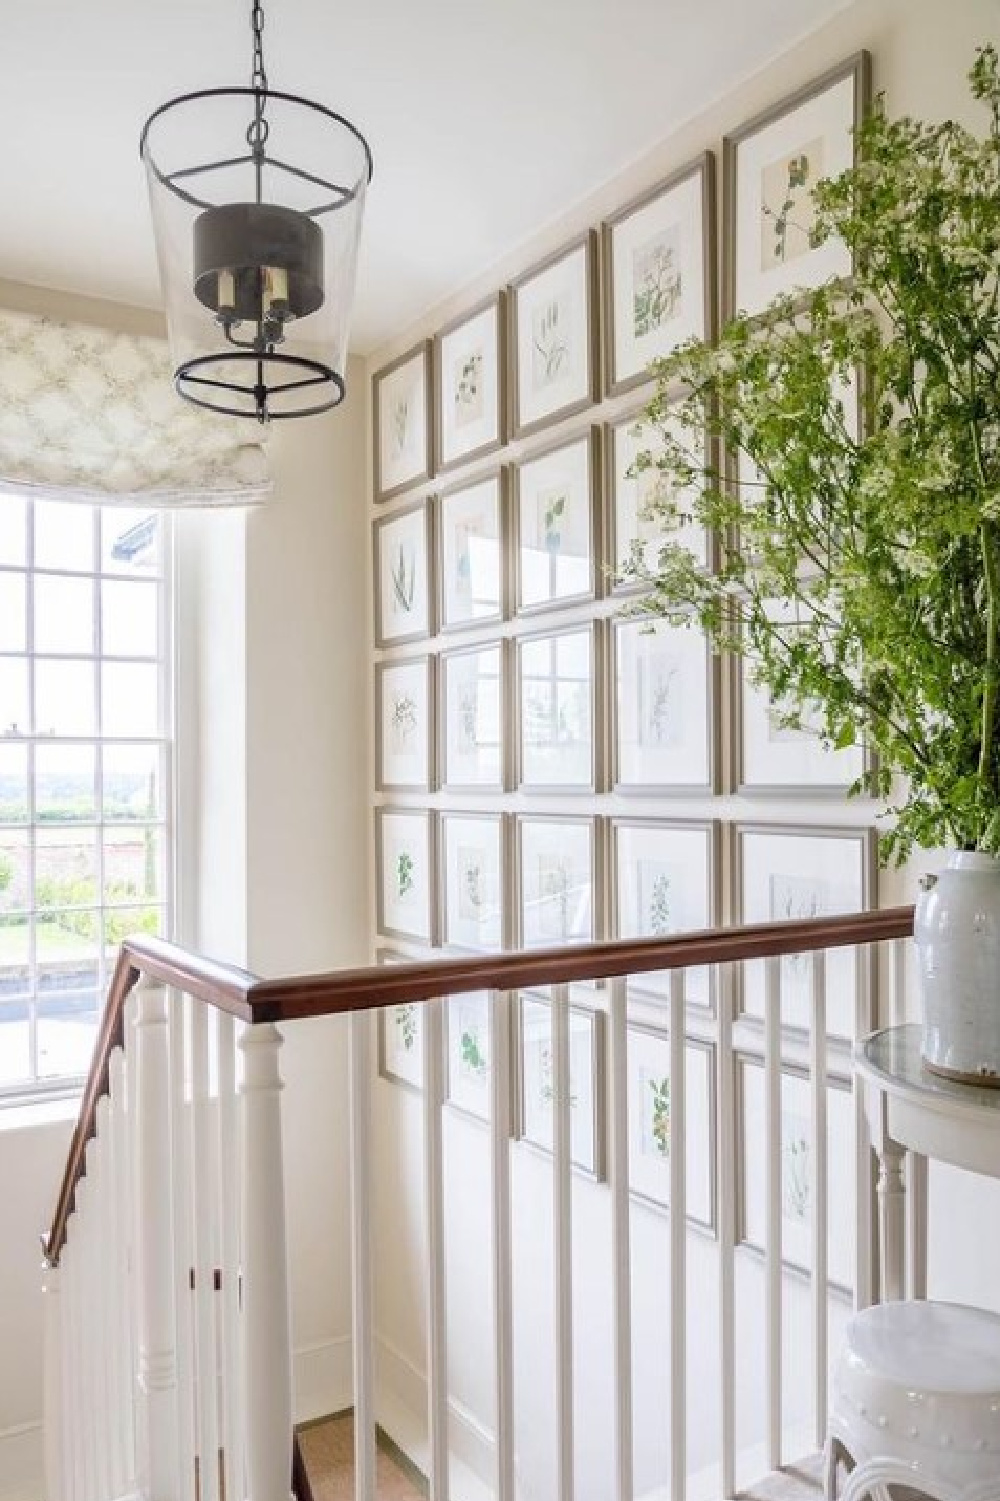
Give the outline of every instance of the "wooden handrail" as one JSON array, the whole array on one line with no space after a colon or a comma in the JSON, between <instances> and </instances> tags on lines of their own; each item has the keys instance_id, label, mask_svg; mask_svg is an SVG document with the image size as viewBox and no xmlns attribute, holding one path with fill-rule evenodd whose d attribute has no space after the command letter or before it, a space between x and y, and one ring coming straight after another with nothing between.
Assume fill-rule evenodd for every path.
<instances>
[{"instance_id":1,"label":"wooden handrail","mask_svg":"<svg viewBox=\"0 0 1000 1501\"><path fill-rule=\"evenodd\" d=\"M909 936L914 928L912 905L833 917L725 928L659 938L623 940L406 963L261 981L242 969L205 959L164 940L139 935L126 939L119 952L49 1233L42 1239L43 1253L50 1266L58 1264L74 1205L76 1188L85 1171L85 1149L95 1133L98 1100L107 1092L110 1060L114 1048L123 1044L124 1005L139 977L157 980L249 1023L280 1022L387 1007L480 990L518 990L871 943Z\"/></svg>"}]
</instances>

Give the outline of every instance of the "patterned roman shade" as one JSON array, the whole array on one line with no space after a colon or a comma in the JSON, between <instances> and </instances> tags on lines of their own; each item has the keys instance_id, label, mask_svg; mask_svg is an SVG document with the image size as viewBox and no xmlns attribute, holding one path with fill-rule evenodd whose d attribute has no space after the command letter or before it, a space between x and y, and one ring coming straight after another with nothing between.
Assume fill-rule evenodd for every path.
<instances>
[{"instance_id":1,"label":"patterned roman shade","mask_svg":"<svg viewBox=\"0 0 1000 1501\"><path fill-rule=\"evenodd\" d=\"M262 501L272 490L262 431L256 424L209 414L187 404L175 393L166 341L0 309L0 486L34 495L156 506L244 505Z\"/></svg>"}]
</instances>

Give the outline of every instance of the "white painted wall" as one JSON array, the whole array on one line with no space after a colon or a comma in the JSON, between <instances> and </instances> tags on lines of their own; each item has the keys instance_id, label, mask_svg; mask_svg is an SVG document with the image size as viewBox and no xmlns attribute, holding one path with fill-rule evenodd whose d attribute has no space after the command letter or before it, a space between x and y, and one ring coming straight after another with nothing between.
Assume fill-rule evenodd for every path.
<instances>
[{"instance_id":1,"label":"white painted wall","mask_svg":"<svg viewBox=\"0 0 1000 1501\"><path fill-rule=\"evenodd\" d=\"M546 255L709 146L720 152L723 134L861 47L873 52L876 88L886 92L889 112L961 119L982 128L964 81L977 44L999 39L1000 19L994 0L859 0L824 28L638 161L626 174L600 186L571 214L540 228L537 236L378 351L369 364L375 370ZM420 1110L416 1099L381 1080L376 1087L376 1300L382 1412L404 1443L423 1447L424 1301ZM485 1135L473 1122L449 1113L446 1131L450 1388L453 1452L488 1465L492 1399L488 1216L488 1156ZM514 1147L516 1439L523 1501L540 1501L554 1490L554 1384L552 1338L550 1166L522 1146ZM610 1240L608 1191L579 1178L573 1193L577 1330L577 1484L580 1501L607 1501L611 1447ZM665 1221L639 1207L633 1217L637 1490L649 1491L665 1477L668 1247ZM932 1171L931 1294L1000 1307L993 1249L1000 1234L1000 1185L942 1168ZM689 1283L693 1329L689 1356L692 1466L712 1460L718 1415L712 1379L717 1298L716 1253L710 1242L694 1234L689 1237ZM763 1434L761 1280L757 1263L740 1255L738 1431L744 1444L757 1442ZM792 822L865 823L870 816L855 806L729 798L685 802L684 816L785 819ZM807 1307L802 1285L790 1280L786 1296L789 1428L804 1418L804 1386L793 1374L809 1356ZM914 898L917 874L941 859L931 854L903 873L882 873L879 896L883 905ZM511 811L531 805L514 793L492 803ZM564 798L566 812L594 811L587 799ZM440 793L422 801L445 809L462 803ZM613 797L601 799L601 812L624 812ZM600 419L613 415L615 404L604 403Z\"/></svg>"}]
</instances>

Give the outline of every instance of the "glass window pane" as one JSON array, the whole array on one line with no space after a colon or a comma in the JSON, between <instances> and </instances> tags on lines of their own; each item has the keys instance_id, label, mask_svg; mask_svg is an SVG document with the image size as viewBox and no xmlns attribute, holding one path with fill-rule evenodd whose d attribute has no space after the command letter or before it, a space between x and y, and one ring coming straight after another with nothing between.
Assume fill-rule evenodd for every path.
<instances>
[{"instance_id":1,"label":"glass window pane","mask_svg":"<svg viewBox=\"0 0 1000 1501\"><path fill-rule=\"evenodd\" d=\"M26 997L16 1001L5 1000L0 994L0 1086L18 1084L31 1079L29 1003Z\"/></svg>"},{"instance_id":2,"label":"glass window pane","mask_svg":"<svg viewBox=\"0 0 1000 1501\"><path fill-rule=\"evenodd\" d=\"M16 566L24 566L27 560L26 539L27 534L26 513L26 502L20 498L7 494L0 494L0 564Z\"/></svg>"},{"instance_id":3,"label":"glass window pane","mask_svg":"<svg viewBox=\"0 0 1000 1501\"><path fill-rule=\"evenodd\" d=\"M96 752L93 746L38 744L35 755L35 794L36 816L39 821L51 822L94 821L96 817Z\"/></svg>"},{"instance_id":4,"label":"glass window pane","mask_svg":"<svg viewBox=\"0 0 1000 1501\"><path fill-rule=\"evenodd\" d=\"M28 794L27 781L28 753L26 745L0 741L0 823L26 823L28 815Z\"/></svg>"},{"instance_id":5,"label":"glass window pane","mask_svg":"<svg viewBox=\"0 0 1000 1501\"><path fill-rule=\"evenodd\" d=\"M93 905L97 900L97 840L95 831L69 828L39 828L36 835L35 872L35 905L41 911L71 907L85 907Z\"/></svg>"},{"instance_id":6,"label":"glass window pane","mask_svg":"<svg viewBox=\"0 0 1000 1501\"><path fill-rule=\"evenodd\" d=\"M164 779L162 750L158 746L140 745L106 745L103 752L103 813L106 820L146 820L162 818L165 810L163 797Z\"/></svg>"},{"instance_id":7,"label":"glass window pane","mask_svg":"<svg viewBox=\"0 0 1000 1501\"><path fill-rule=\"evenodd\" d=\"M159 668L154 664L104 663L102 667L102 734L109 736L153 736L159 732Z\"/></svg>"},{"instance_id":8,"label":"glass window pane","mask_svg":"<svg viewBox=\"0 0 1000 1501\"><path fill-rule=\"evenodd\" d=\"M98 1010L97 966L81 964L42 979L37 1007L38 1071L41 1078L84 1075L89 1068L95 1040Z\"/></svg>"},{"instance_id":9,"label":"glass window pane","mask_svg":"<svg viewBox=\"0 0 1000 1501\"><path fill-rule=\"evenodd\" d=\"M26 630L26 575L10 571L0 572L0 651L12 651L23 652L27 649ZM0 496L0 509L3 502Z\"/></svg>"},{"instance_id":10,"label":"glass window pane","mask_svg":"<svg viewBox=\"0 0 1000 1501\"><path fill-rule=\"evenodd\" d=\"M94 571L94 507L74 502L35 501L33 505L34 517L34 559L36 567L88 572Z\"/></svg>"},{"instance_id":11,"label":"glass window pane","mask_svg":"<svg viewBox=\"0 0 1000 1501\"><path fill-rule=\"evenodd\" d=\"M0 737L7 735L26 735L30 731L28 704L28 670L27 659L0 658Z\"/></svg>"},{"instance_id":12,"label":"glass window pane","mask_svg":"<svg viewBox=\"0 0 1000 1501\"><path fill-rule=\"evenodd\" d=\"M103 508L101 515L101 571L108 573L150 576L158 571L160 550L160 522L156 513L134 508L117 506Z\"/></svg>"},{"instance_id":13,"label":"glass window pane","mask_svg":"<svg viewBox=\"0 0 1000 1501\"><path fill-rule=\"evenodd\" d=\"M39 917L35 925L36 961L39 972L38 995L51 994L67 975L76 986L84 983L79 976L92 973L95 986L100 945L100 913L95 910L68 910Z\"/></svg>"},{"instance_id":14,"label":"glass window pane","mask_svg":"<svg viewBox=\"0 0 1000 1501\"><path fill-rule=\"evenodd\" d=\"M34 665L36 733L42 735L91 736L95 729L95 683L94 666L89 662L36 661Z\"/></svg>"},{"instance_id":15,"label":"glass window pane","mask_svg":"<svg viewBox=\"0 0 1000 1501\"><path fill-rule=\"evenodd\" d=\"M102 653L109 656L155 656L157 650L158 628L157 613L158 589L155 583L115 581L101 581L102 609Z\"/></svg>"},{"instance_id":16,"label":"glass window pane","mask_svg":"<svg viewBox=\"0 0 1000 1501\"><path fill-rule=\"evenodd\" d=\"M27 831L0 830L0 914L23 912L30 907L30 880Z\"/></svg>"},{"instance_id":17,"label":"glass window pane","mask_svg":"<svg viewBox=\"0 0 1000 1501\"><path fill-rule=\"evenodd\" d=\"M104 839L104 902L126 903L162 900L164 896L163 853L164 831L153 826L139 827L126 826L107 830Z\"/></svg>"},{"instance_id":18,"label":"glass window pane","mask_svg":"<svg viewBox=\"0 0 1000 1501\"><path fill-rule=\"evenodd\" d=\"M162 934L164 916L162 908L149 906L106 908L104 915L106 965L109 975L119 946L125 937L140 933L154 935Z\"/></svg>"},{"instance_id":19,"label":"glass window pane","mask_svg":"<svg viewBox=\"0 0 1000 1501\"><path fill-rule=\"evenodd\" d=\"M34 650L43 653L92 654L94 650L94 582L88 578L69 578L38 573L34 580Z\"/></svg>"}]
</instances>

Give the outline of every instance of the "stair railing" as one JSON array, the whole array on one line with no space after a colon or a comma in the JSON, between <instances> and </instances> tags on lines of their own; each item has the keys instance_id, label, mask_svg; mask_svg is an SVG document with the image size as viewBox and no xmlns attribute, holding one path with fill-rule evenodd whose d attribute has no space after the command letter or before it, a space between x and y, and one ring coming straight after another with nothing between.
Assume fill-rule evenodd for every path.
<instances>
[{"instance_id":1,"label":"stair railing","mask_svg":"<svg viewBox=\"0 0 1000 1501\"><path fill-rule=\"evenodd\" d=\"M783 1460L783 1300L781 1088L788 1047L782 1016L783 956L807 956L811 1019L796 1062L810 1082L812 1146L810 1166L813 1433L820 1443L826 1414L829 1192L827 961L830 952L854 948L857 958L856 1033L875 1024L875 947L888 942L892 1016L902 1015L900 944L912 931L912 907L675 936L412 963L267 981L145 936L125 940L115 969L50 1231L45 1238L47 1501L106 1501L135 1494L147 1501L279 1501L293 1484L301 1501L306 1485L301 1455L294 1449L278 1026L321 1015L349 1015L355 1497L374 1501L377 1426L372 1271L372 1019L388 1006L419 1005L424 1024L423 1102L427 1271L427 1444L423 1461L434 1501L450 1496L449 1412L442 1151L444 1005L457 994L488 991L491 1069L489 1118L495 1406L489 1495L515 1501L510 1077L516 995L547 986L551 1007L556 1453L553 1501L572 1501L575 1495L570 986L606 981L614 1410L612 1415L614 1494L621 1501L634 1498L628 1072L629 979L658 972L669 975L663 1015L669 1041L672 1131L684 1140L688 970L711 970L719 989L709 1025L715 1046L719 1262L718 1495L736 1491L735 1340L736 1171L735 1062L740 1025L731 982L741 967L761 960L764 1189L764 1451L771 1470ZM684 1501L689 1480L686 1152L673 1151L669 1163L669 1497ZM859 1230L853 1281L857 1304L873 1297L872 1159L861 1100L854 1098Z\"/></svg>"}]
</instances>

